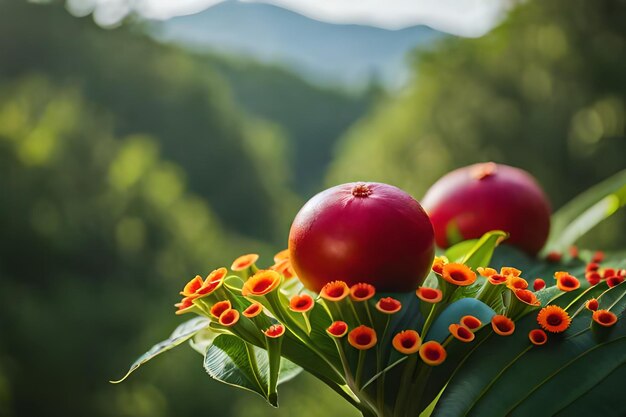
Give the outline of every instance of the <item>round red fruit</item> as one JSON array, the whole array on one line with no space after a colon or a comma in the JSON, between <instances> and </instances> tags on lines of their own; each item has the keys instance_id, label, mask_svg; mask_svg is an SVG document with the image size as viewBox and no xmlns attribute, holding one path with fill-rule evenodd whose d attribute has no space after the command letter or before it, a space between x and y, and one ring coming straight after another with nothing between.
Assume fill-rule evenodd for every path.
<instances>
[{"instance_id":1,"label":"round red fruit","mask_svg":"<svg viewBox=\"0 0 626 417\"><path fill-rule=\"evenodd\" d=\"M536 255L546 242L550 227L550 204L544 192L532 176L524 170L505 165L490 162L477 164L457 169L447 174L437 181L428 191L423 200L424 207L430 216L434 228L437 245L446 248L460 240L478 238L490 230L502 230L508 232L510 236L506 242L532 255Z\"/></svg>"},{"instance_id":2,"label":"round red fruit","mask_svg":"<svg viewBox=\"0 0 626 417\"><path fill-rule=\"evenodd\" d=\"M303 206L293 222L289 237L290 258L297 275L308 289L319 292L326 283L338 280L346 282L349 286L359 283L373 284L378 292L403 292L414 291L428 274L434 257L434 232L428 216L417 201L405 192L396 187L380 183L349 183L330 188L316 195Z\"/></svg>"}]
</instances>

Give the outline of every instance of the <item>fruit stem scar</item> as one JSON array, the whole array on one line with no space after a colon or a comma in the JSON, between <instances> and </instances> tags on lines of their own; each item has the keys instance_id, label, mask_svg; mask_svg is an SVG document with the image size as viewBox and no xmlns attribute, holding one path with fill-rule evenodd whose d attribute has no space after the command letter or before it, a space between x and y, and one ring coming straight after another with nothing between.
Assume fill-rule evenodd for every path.
<instances>
[{"instance_id":1,"label":"fruit stem scar","mask_svg":"<svg viewBox=\"0 0 626 417\"><path fill-rule=\"evenodd\" d=\"M351 193L354 197L363 198L368 196L372 194L372 190L368 184L362 183L358 183L352 188Z\"/></svg>"},{"instance_id":2,"label":"fruit stem scar","mask_svg":"<svg viewBox=\"0 0 626 417\"><path fill-rule=\"evenodd\" d=\"M496 173L497 169L497 165L493 162L490 162L481 164L474 168L472 175L475 179L481 180L491 176Z\"/></svg>"}]
</instances>

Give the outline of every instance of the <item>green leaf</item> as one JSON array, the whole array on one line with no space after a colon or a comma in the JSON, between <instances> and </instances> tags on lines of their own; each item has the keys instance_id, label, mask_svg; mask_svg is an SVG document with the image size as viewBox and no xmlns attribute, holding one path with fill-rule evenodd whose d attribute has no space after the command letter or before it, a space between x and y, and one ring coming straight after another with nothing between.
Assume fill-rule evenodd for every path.
<instances>
[{"instance_id":1,"label":"green leaf","mask_svg":"<svg viewBox=\"0 0 626 417\"><path fill-rule=\"evenodd\" d=\"M471 251L478 241L478 239L470 239L456 244L450 247L444 252L444 256L446 256L450 262L461 262L468 252L469 253Z\"/></svg>"},{"instance_id":2,"label":"green leaf","mask_svg":"<svg viewBox=\"0 0 626 417\"><path fill-rule=\"evenodd\" d=\"M203 317L196 317L183 323L176 328L169 338L156 344L145 353L138 358L131 366L127 373L121 379L114 381L109 381L112 383L119 383L125 380L128 376L142 365L158 355L167 351L179 345L193 336L200 331L207 328L210 323L210 319Z\"/></svg>"},{"instance_id":3,"label":"green leaf","mask_svg":"<svg viewBox=\"0 0 626 417\"><path fill-rule=\"evenodd\" d=\"M623 170L579 195L564 206L552 216L551 233L544 252L556 250L563 251L599 223L613 214L621 207L626 205L626 170Z\"/></svg>"},{"instance_id":4,"label":"green leaf","mask_svg":"<svg viewBox=\"0 0 626 417\"><path fill-rule=\"evenodd\" d=\"M517 321L514 335L506 337L497 336L488 328L480 329L482 340L477 348L471 351L452 376L434 410L433 416L462 416L509 415L513 416L542 415L554 415L578 400L609 376L626 361L626 324L623 319L610 329L606 338L599 340L590 329L591 313L583 309L573 320L569 329L561 335L550 334L546 346L533 347L528 340L528 331L538 327L534 312ZM619 285L606 292L607 300L613 300L616 308L622 309L621 297L626 290L626 286ZM583 290L567 293L575 299Z\"/></svg>"},{"instance_id":5,"label":"green leaf","mask_svg":"<svg viewBox=\"0 0 626 417\"><path fill-rule=\"evenodd\" d=\"M496 230L487 233L483 235L465 255L461 261L463 263L473 269L480 267L484 267L488 266L491 260L494 250L500 241L509 236L506 232Z\"/></svg>"}]
</instances>

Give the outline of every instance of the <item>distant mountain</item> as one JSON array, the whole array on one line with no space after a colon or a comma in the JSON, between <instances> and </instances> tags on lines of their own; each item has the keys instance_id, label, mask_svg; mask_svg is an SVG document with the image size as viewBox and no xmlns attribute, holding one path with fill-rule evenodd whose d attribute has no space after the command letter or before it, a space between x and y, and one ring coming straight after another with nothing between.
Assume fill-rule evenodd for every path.
<instances>
[{"instance_id":1,"label":"distant mountain","mask_svg":"<svg viewBox=\"0 0 626 417\"><path fill-rule=\"evenodd\" d=\"M399 30L388 30L369 26L336 24L321 22L273 5L258 3L245 3L234 0L228 0L197 14L173 18L158 25L153 35L161 40L174 42L201 49L208 48L232 54L250 56L263 62L280 63L289 67L313 81L341 83L352 86L365 84L374 78L390 86L401 84L407 74L405 62L407 52L420 45L427 45L444 34L426 26L416 26Z\"/></svg>"}]
</instances>

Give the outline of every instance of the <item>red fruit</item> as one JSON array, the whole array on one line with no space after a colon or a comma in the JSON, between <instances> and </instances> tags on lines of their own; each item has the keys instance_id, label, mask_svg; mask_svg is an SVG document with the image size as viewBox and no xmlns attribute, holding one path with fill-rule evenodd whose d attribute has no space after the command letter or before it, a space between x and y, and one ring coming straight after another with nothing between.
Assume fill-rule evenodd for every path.
<instances>
[{"instance_id":1,"label":"red fruit","mask_svg":"<svg viewBox=\"0 0 626 417\"><path fill-rule=\"evenodd\" d=\"M505 242L513 245L532 255L536 255L546 242L550 227L550 206L546 196L533 177L524 170L505 165L490 163L481 163L454 170L437 181L428 191L423 200L424 207L429 214L434 227L437 245L444 248L454 244L458 240L478 238L490 230L503 230L511 235Z\"/></svg>"},{"instance_id":2,"label":"red fruit","mask_svg":"<svg viewBox=\"0 0 626 417\"><path fill-rule=\"evenodd\" d=\"M337 280L344 281L349 286L359 283L373 284L378 292L406 292L415 290L428 274L434 257L434 233L429 218L417 201L397 187L380 183L349 183L330 188L316 195L303 206L293 222L289 237L290 258L297 275L308 289L319 292L326 283Z\"/></svg>"}]
</instances>

